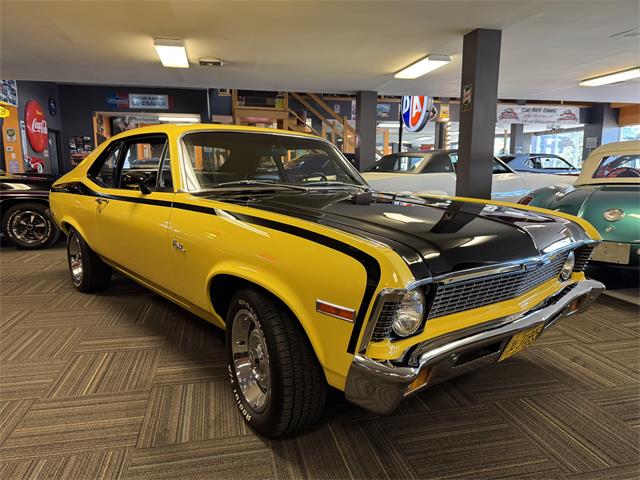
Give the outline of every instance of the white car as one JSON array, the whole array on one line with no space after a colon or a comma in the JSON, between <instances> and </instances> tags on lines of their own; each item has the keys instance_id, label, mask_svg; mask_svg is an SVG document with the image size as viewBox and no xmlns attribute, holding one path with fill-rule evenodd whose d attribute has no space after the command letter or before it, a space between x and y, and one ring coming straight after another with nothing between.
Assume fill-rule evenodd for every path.
<instances>
[{"instance_id":1,"label":"white car","mask_svg":"<svg viewBox=\"0 0 640 480\"><path fill-rule=\"evenodd\" d=\"M426 152L408 152L386 155L362 172L363 177L377 191L399 193L456 195L456 182L455 167L458 157L456 150L435 150ZM519 172L515 172L499 159L494 158L493 165L492 199L510 202L516 202L528 193L539 188L555 185L571 185L576 181L574 176Z\"/></svg>"}]
</instances>

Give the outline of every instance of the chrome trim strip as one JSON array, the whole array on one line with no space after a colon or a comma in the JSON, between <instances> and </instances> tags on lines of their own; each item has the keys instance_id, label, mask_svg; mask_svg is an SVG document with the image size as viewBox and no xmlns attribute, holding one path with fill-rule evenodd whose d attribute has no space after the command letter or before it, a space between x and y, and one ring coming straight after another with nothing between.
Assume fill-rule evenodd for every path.
<instances>
[{"instance_id":1,"label":"chrome trim strip","mask_svg":"<svg viewBox=\"0 0 640 480\"><path fill-rule=\"evenodd\" d=\"M342 306L334 304L316 298L316 311L325 315L340 319L341 320L346 321L350 323L354 323L356 316L356 310L352 309ZM352 318L348 318L337 315L319 309L319 305L325 305L331 307L336 308L347 311L352 313Z\"/></svg>"},{"instance_id":2,"label":"chrome trim strip","mask_svg":"<svg viewBox=\"0 0 640 480\"><path fill-rule=\"evenodd\" d=\"M385 288L380 291L377 296L362 337L358 351L361 353L365 352L370 342L381 312L384 303L398 299L402 299L406 293L406 289L395 289Z\"/></svg>"},{"instance_id":3,"label":"chrome trim strip","mask_svg":"<svg viewBox=\"0 0 640 480\"><path fill-rule=\"evenodd\" d=\"M405 360L397 364L391 361L377 361L359 353L355 355L347 376L345 395L348 400L375 413L384 414L391 413L405 396L406 388L417 376L422 368L429 367L434 368L435 377L441 369L444 373L440 381L468 370L476 364L481 364L486 358L482 357L458 368L455 363L458 354L471 351L492 343L502 342L499 351L487 356L496 359L509 338L514 334L543 323L546 329L554 325L558 320L583 312L594 302L604 289L604 285L594 280L583 280L552 304L518 314L517 318L506 317L496 320L497 323L485 324L486 328L471 334L469 329L457 332L458 336L451 335L451 339L426 351L421 352L414 367ZM571 310L574 301L578 302L576 310ZM556 295L564 289L565 284Z\"/></svg>"},{"instance_id":4,"label":"chrome trim strip","mask_svg":"<svg viewBox=\"0 0 640 480\"><path fill-rule=\"evenodd\" d=\"M409 283L406 288L409 290L427 284L439 282L450 283L467 280L484 276L488 276L520 270L527 264L545 263L554 257L566 251L575 249L585 245L596 244L600 242L596 240L582 240L563 247L543 255L516 260L495 265L470 269L441 275L418 280Z\"/></svg>"}]
</instances>

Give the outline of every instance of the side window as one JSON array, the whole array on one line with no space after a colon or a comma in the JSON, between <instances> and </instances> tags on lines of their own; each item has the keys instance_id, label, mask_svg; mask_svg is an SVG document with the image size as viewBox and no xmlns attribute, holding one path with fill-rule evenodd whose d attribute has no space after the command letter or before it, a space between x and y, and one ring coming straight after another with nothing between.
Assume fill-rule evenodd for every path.
<instances>
[{"instance_id":1,"label":"side window","mask_svg":"<svg viewBox=\"0 0 640 480\"><path fill-rule=\"evenodd\" d=\"M114 186L115 171L117 166L118 159L121 151L121 144L118 143L108 148L96 161L89 170L88 175L91 179L101 186L107 188L113 188Z\"/></svg>"},{"instance_id":2,"label":"side window","mask_svg":"<svg viewBox=\"0 0 640 480\"><path fill-rule=\"evenodd\" d=\"M150 190L155 190L158 179L158 172L167 144L166 137L148 137L134 140L125 144L123 155L122 163L117 184L118 188L133 188L123 186L120 181L124 175L130 172L138 172L144 174L148 179L146 183Z\"/></svg>"},{"instance_id":3,"label":"side window","mask_svg":"<svg viewBox=\"0 0 640 480\"><path fill-rule=\"evenodd\" d=\"M493 174L497 174L510 173L512 172L500 162L494 158L493 163Z\"/></svg>"},{"instance_id":4,"label":"side window","mask_svg":"<svg viewBox=\"0 0 640 480\"><path fill-rule=\"evenodd\" d=\"M453 172L453 169L449 154L445 153L439 153L431 156L426 165L422 169L421 173L446 173Z\"/></svg>"}]
</instances>

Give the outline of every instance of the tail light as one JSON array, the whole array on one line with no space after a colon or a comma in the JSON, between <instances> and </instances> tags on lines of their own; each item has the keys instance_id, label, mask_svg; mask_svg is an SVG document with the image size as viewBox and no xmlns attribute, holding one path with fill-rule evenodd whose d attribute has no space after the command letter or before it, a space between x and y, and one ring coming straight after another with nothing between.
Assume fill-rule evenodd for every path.
<instances>
[{"instance_id":1,"label":"tail light","mask_svg":"<svg viewBox=\"0 0 640 480\"><path fill-rule=\"evenodd\" d=\"M534 198L530 195L526 195L518 201L518 204L526 205L530 204L533 200Z\"/></svg>"}]
</instances>

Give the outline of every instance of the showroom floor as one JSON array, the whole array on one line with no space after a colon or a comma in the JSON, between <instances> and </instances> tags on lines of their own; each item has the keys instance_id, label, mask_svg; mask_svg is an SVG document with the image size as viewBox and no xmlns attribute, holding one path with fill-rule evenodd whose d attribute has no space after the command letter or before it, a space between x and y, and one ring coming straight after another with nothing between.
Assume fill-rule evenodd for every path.
<instances>
[{"instance_id":1,"label":"showroom floor","mask_svg":"<svg viewBox=\"0 0 640 480\"><path fill-rule=\"evenodd\" d=\"M0 383L0 478L169 478L509 478L626 479L640 476L640 322L637 309L612 299L602 299L593 309L546 334L531 350L511 360L423 393L405 402L392 417L378 418L343 401L337 393L331 396L323 423L288 440L266 441L248 431L234 407L227 378L222 332L122 277L114 277L113 287L100 295L77 294L68 279L63 244L53 249L29 253L6 247L1 250Z\"/></svg>"}]
</instances>

